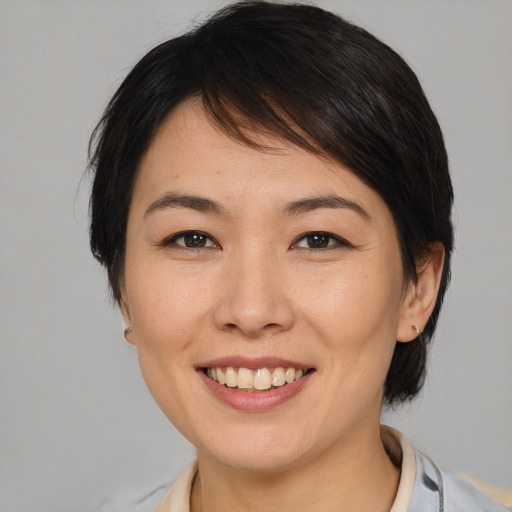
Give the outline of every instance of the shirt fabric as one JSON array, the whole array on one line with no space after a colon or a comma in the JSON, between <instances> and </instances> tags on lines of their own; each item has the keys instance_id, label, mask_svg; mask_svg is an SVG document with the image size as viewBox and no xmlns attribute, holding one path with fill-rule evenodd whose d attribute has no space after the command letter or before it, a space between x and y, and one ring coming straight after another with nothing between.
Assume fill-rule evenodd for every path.
<instances>
[{"instance_id":1,"label":"shirt fabric","mask_svg":"<svg viewBox=\"0 0 512 512\"><path fill-rule=\"evenodd\" d=\"M415 450L401 433L390 427L383 426L381 432L382 440L389 457L401 470L399 485L395 499L390 512L510 512L510 510L492 500L490 497L462 478L454 474L440 470L432 460L420 452ZM193 481L197 472L197 462L193 461L188 465L165 495L157 508L155 512L190 512L190 496ZM152 494L153 500L158 496Z\"/></svg>"}]
</instances>

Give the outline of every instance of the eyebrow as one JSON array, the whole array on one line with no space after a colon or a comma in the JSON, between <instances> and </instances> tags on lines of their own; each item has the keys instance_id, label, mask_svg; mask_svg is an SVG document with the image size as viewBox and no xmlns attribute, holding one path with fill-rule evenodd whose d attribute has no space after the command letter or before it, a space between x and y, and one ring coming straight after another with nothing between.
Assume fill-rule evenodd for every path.
<instances>
[{"instance_id":1,"label":"eyebrow","mask_svg":"<svg viewBox=\"0 0 512 512\"><path fill-rule=\"evenodd\" d=\"M322 196L306 198L290 202L283 210L283 215L298 215L323 208L337 209L349 209L355 212L366 220L371 220L372 218L366 210L357 203L337 195L324 195ZM170 208L187 208L206 213L222 214L226 212L225 208L213 200L199 196L174 193L169 193L151 203L144 213L144 218L158 211Z\"/></svg>"},{"instance_id":2,"label":"eyebrow","mask_svg":"<svg viewBox=\"0 0 512 512\"><path fill-rule=\"evenodd\" d=\"M301 199L290 203L284 208L284 215L296 215L309 212L317 209L326 208L334 209L338 208L343 209L348 209L353 211L368 221L372 220L371 216L362 206L355 202L337 195L325 195L321 196Z\"/></svg>"},{"instance_id":3,"label":"eyebrow","mask_svg":"<svg viewBox=\"0 0 512 512\"><path fill-rule=\"evenodd\" d=\"M226 210L220 205L214 201L203 197L192 195L186 195L174 193L169 193L151 203L144 213L144 218L154 213L154 212L169 208L189 208L201 212L219 214L223 213Z\"/></svg>"}]
</instances>

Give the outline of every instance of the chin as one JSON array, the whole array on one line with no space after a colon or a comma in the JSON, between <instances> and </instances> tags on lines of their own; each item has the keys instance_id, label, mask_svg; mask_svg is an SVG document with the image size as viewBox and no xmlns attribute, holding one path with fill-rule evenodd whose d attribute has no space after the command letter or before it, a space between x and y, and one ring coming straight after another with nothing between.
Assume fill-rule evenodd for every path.
<instances>
[{"instance_id":1,"label":"chin","mask_svg":"<svg viewBox=\"0 0 512 512\"><path fill-rule=\"evenodd\" d=\"M227 467L236 471L266 474L281 472L296 465L300 465L300 462L303 458L303 454L275 449L271 450L248 450L239 447L236 452L212 454L215 458L218 462Z\"/></svg>"},{"instance_id":2,"label":"chin","mask_svg":"<svg viewBox=\"0 0 512 512\"><path fill-rule=\"evenodd\" d=\"M288 429L277 429L273 426L259 429L254 428L245 430L242 426L237 432L226 433L225 437L214 439L210 438L202 443L194 440L199 458L205 456L233 470L246 472L265 473L278 472L300 464L311 457L311 447L304 445L304 439L308 439L306 432L302 435L298 432L292 433Z\"/></svg>"}]
</instances>

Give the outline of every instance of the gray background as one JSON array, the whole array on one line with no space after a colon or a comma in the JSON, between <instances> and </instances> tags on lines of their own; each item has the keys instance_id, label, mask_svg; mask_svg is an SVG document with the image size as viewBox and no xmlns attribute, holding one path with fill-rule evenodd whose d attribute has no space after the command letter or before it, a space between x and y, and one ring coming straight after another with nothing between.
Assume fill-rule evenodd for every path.
<instances>
[{"instance_id":1,"label":"gray background","mask_svg":"<svg viewBox=\"0 0 512 512\"><path fill-rule=\"evenodd\" d=\"M0 508L2 512L114 510L119 504L173 478L194 454L154 405L139 375L135 351L123 341L121 316L108 302L105 277L88 252L87 228L87 179L82 181L88 137L108 99L134 62L155 44L190 27L189 22L223 4L212 0L89 1L51 0L0 0L0 214L1 287L0 318ZM432 355L432 364L424 395L412 405L385 415L385 421L401 428L420 447L448 467L464 470L498 485L512 487L512 347L511 338L512 294L512 2L508 0L332 0L319 3L368 28L401 53L418 73L443 128L451 160L456 199L457 249L454 262L454 276Z\"/></svg>"}]
</instances>

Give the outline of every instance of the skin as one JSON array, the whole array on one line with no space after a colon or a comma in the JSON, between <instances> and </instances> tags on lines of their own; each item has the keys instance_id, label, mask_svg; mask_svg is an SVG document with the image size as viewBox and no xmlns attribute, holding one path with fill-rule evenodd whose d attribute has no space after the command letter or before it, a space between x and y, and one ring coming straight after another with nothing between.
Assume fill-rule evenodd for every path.
<instances>
[{"instance_id":1,"label":"skin","mask_svg":"<svg viewBox=\"0 0 512 512\"><path fill-rule=\"evenodd\" d=\"M398 487L399 472L384 452L379 433L383 386L396 341L409 342L416 338L411 325L424 326L434 305L443 261L443 246L433 244L431 257L422 266L417 284L405 283L394 221L382 198L346 169L288 143L254 134L257 141L276 149L265 152L236 143L210 123L196 99L179 104L162 124L141 163L129 213L122 307L126 322L132 329L126 339L137 347L141 369L150 392L169 419L197 449L199 469L191 497L191 511L254 510L388 511ZM218 357L283 357L316 369L299 393L289 400L264 412L239 411L219 400L208 389L196 368L201 363ZM318 207L285 213L291 202L333 194L357 205L349 207ZM164 205L160 199L167 194L194 195L216 203L219 211L191 205ZM181 232L195 230L209 235L200 239L205 247L186 247ZM319 238L326 247L314 248L304 233L331 233Z\"/></svg>"}]
</instances>

